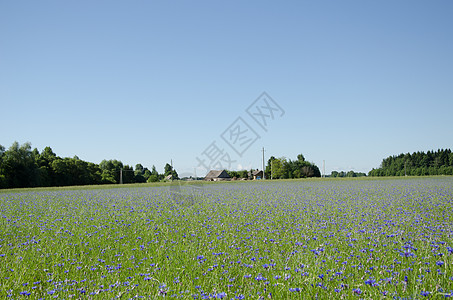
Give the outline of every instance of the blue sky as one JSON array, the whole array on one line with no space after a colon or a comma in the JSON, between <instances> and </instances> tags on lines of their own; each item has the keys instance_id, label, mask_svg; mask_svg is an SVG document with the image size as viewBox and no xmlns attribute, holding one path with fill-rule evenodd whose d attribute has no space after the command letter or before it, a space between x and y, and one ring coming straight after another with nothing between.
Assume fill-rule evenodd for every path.
<instances>
[{"instance_id":1,"label":"blue sky","mask_svg":"<svg viewBox=\"0 0 453 300\"><path fill-rule=\"evenodd\" d=\"M261 148L266 147L266 160L270 155L294 159L300 153L320 167L325 159L327 174L334 170L352 170L366 172L379 166L383 158L395 154L453 147L452 113L453 107L453 1L289 1L284 3L272 1L127 1L1 1L0 6L0 144L8 148L14 141L29 142L40 150L49 145L61 157L71 157L76 155L85 160L98 163L103 159L118 159L129 165L140 163L149 168L155 164L160 172L170 159L179 173L192 172L203 152L213 142L234 161L232 169L261 167ZM260 137L239 157L220 136L240 116ZM270 119L266 133L245 111L265 90L284 111L284 115Z\"/></svg>"}]
</instances>

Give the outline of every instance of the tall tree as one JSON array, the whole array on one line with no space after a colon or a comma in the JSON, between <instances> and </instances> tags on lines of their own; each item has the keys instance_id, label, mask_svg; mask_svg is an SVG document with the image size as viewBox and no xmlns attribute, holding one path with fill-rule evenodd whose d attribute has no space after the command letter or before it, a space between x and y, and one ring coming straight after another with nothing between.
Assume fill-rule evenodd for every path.
<instances>
[{"instance_id":1,"label":"tall tree","mask_svg":"<svg viewBox=\"0 0 453 300\"><path fill-rule=\"evenodd\" d=\"M174 168L173 170L173 167L169 164L167 163L164 168L164 177L169 176L167 175L172 175L172 179L179 179L178 174Z\"/></svg>"},{"instance_id":2,"label":"tall tree","mask_svg":"<svg viewBox=\"0 0 453 300\"><path fill-rule=\"evenodd\" d=\"M148 179L147 178L147 182L156 182L160 180L159 177L160 177L158 172L155 166L153 164L152 168L151 173Z\"/></svg>"},{"instance_id":3,"label":"tall tree","mask_svg":"<svg viewBox=\"0 0 453 300\"><path fill-rule=\"evenodd\" d=\"M134 171L132 167L128 165L125 165L123 168L123 183L134 183L134 180L135 176Z\"/></svg>"},{"instance_id":4,"label":"tall tree","mask_svg":"<svg viewBox=\"0 0 453 300\"><path fill-rule=\"evenodd\" d=\"M39 169L40 175L40 180L41 186L51 186L55 184L56 179L56 175L52 168L52 162L57 159L57 157L50 147L45 147L42 152L41 152L37 158L37 165Z\"/></svg>"},{"instance_id":5,"label":"tall tree","mask_svg":"<svg viewBox=\"0 0 453 300\"><path fill-rule=\"evenodd\" d=\"M20 146L18 142L14 142L10 148L3 153L2 162L2 167L4 174L4 180L7 186L12 188L25 187L32 187L37 185L38 180L37 175L38 177L37 167L31 149L30 143L25 143Z\"/></svg>"},{"instance_id":6,"label":"tall tree","mask_svg":"<svg viewBox=\"0 0 453 300\"><path fill-rule=\"evenodd\" d=\"M121 161L115 160L103 160L99 165L99 166L102 171L102 176L101 174L102 182L105 183L119 183L120 181L120 171L123 167L123 163Z\"/></svg>"},{"instance_id":7,"label":"tall tree","mask_svg":"<svg viewBox=\"0 0 453 300\"><path fill-rule=\"evenodd\" d=\"M276 158L273 156L271 156L268 160L267 164L264 171L265 173L265 177L269 179L271 179L272 168L273 162Z\"/></svg>"},{"instance_id":8,"label":"tall tree","mask_svg":"<svg viewBox=\"0 0 453 300\"><path fill-rule=\"evenodd\" d=\"M167 176L171 174L173 169L171 165L167 163L166 164L164 168L164 175Z\"/></svg>"},{"instance_id":9,"label":"tall tree","mask_svg":"<svg viewBox=\"0 0 453 300\"><path fill-rule=\"evenodd\" d=\"M139 173L143 175L144 171L144 168L142 164L136 164L135 168L135 172L136 174Z\"/></svg>"},{"instance_id":10,"label":"tall tree","mask_svg":"<svg viewBox=\"0 0 453 300\"><path fill-rule=\"evenodd\" d=\"M282 157L280 158L274 159L272 162L272 178L275 179L280 179L287 178L285 172L285 168L286 162L287 164L286 158Z\"/></svg>"}]
</instances>

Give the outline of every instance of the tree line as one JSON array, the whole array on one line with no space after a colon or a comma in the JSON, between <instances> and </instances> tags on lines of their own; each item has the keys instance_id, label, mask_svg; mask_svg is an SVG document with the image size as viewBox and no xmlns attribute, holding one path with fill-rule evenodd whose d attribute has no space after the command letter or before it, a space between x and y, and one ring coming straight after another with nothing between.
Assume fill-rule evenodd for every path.
<instances>
[{"instance_id":1,"label":"tree line","mask_svg":"<svg viewBox=\"0 0 453 300\"><path fill-rule=\"evenodd\" d=\"M318 177L322 177L319 168L313 163L306 161L303 155L299 154L297 157L297 160L291 160L284 157L277 158L273 156L270 157L265 168L264 174L266 179L292 179L299 178ZM255 171L251 169L250 171L244 170L237 171L225 170L231 178L243 178L248 179L252 178L252 172Z\"/></svg>"},{"instance_id":2,"label":"tree line","mask_svg":"<svg viewBox=\"0 0 453 300\"><path fill-rule=\"evenodd\" d=\"M249 179L251 177L250 174L253 170L248 171L246 170L234 171L226 170L226 171L231 178L235 178L233 177L240 178Z\"/></svg>"},{"instance_id":3,"label":"tree line","mask_svg":"<svg viewBox=\"0 0 453 300\"><path fill-rule=\"evenodd\" d=\"M288 179L299 178L318 177L322 177L319 168L313 163L306 161L304 156L300 153L295 160L288 159L284 157L277 158L273 156L270 157L267 163L265 170L265 177L268 179Z\"/></svg>"},{"instance_id":4,"label":"tree line","mask_svg":"<svg viewBox=\"0 0 453 300\"><path fill-rule=\"evenodd\" d=\"M329 177L362 177L366 176L366 173L360 172L355 172L351 170L346 172L344 171L339 171L341 172L336 171L332 171Z\"/></svg>"},{"instance_id":5,"label":"tree line","mask_svg":"<svg viewBox=\"0 0 453 300\"><path fill-rule=\"evenodd\" d=\"M414 176L437 175L453 175L453 152L449 149L438 149L437 151L419 152L400 154L396 156L390 156L384 159L383 160L379 168L371 170L368 174L370 176Z\"/></svg>"},{"instance_id":6,"label":"tree line","mask_svg":"<svg viewBox=\"0 0 453 300\"><path fill-rule=\"evenodd\" d=\"M62 158L56 155L49 146L40 153L36 148L32 150L30 142L20 145L15 141L8 150L0 144L0 188L48 187L53 186L87 185L104 184L129 183L155 182L163 180L170 175L172 179L178 179L178 174L168 162L164 168L164 173L158 173L154 165L150 170L138 163L134 168L117 160L104 160L99 164L83 161L76 156L72 158Z\"/></svg>"}]
</instances>

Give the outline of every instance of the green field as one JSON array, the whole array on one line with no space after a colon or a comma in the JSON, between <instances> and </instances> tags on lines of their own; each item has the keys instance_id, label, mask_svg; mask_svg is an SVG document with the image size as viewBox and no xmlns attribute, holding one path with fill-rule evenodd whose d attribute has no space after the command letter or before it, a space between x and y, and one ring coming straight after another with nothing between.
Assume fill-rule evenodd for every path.
<instances>
[{"instance_id":1,"label":"green field","mask_svg":"<svg viewBox=\"0 0 453 300\"><path fill-rule=\"evenodd\" d=\"M348 298L367 299L396 298L414 299L453 296L453 177L429 177L425 178L371 179L328 179L211 183L182 183L143 185L14 190L0 192L0 298L65 299L157 298L162 296L186 299L265 299Z\"/></svg>"}]
</instances>

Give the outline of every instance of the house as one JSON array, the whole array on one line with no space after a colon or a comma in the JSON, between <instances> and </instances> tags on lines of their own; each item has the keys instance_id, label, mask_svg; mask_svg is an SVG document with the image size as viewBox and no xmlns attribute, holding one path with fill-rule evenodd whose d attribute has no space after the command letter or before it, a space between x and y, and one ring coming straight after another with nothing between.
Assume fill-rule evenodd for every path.
<instances>
[{"instance_id":1,"label":"house","mask_svg":"<svg viewBox=\"0 0 453 300\"><path fill-rule=\"evenodd\" d=\"M231 178L225 170L211 170L206 176L204 180L207 181L226 181L231 180Z\"/></svg>"},{"instance_id":2,"label":"house","mask_svg":"<svg viewBox=\"0 0 453 300\"><path fill-rule=\"evenodd\" d=\"M254 179L252 180L263 179L263 171L258 170L254 170L254 171L248 173L249 178Z\"/></svg>"}]
</instances>

